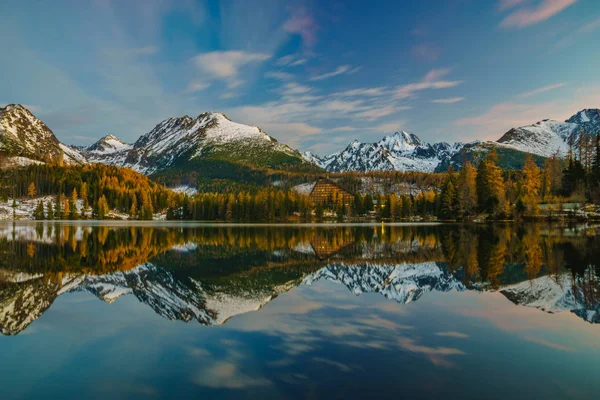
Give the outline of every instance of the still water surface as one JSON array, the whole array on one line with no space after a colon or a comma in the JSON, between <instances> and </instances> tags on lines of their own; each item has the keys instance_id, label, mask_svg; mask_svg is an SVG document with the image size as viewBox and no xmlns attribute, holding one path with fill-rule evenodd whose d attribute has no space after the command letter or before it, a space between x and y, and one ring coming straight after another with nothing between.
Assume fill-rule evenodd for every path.
<instances>
[{"instance_id":1,"label":"still water surface","mask_svg":"<svg viewBox=\"0 0 600 400\"><path fill-rule=\"evenodd\" d=\"M500 225L296 226L223 226L188 224L66 224L0 223L0 398L355 398L390 397L433 398L599 398L600 388L600 226Z\"/></svg>"}]
</instances>

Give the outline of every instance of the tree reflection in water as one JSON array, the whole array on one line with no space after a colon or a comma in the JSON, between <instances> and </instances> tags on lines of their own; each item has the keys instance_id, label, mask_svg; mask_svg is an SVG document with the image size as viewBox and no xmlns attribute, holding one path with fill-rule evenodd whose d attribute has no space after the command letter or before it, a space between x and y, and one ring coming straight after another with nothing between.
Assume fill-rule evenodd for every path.
<instances>
[{"instance_id":1,"label":"tree reflection in water","mask_svg":"<svg viewBox=\"0 0 600 400\"><path fill-rule=\"evenodd\" d=\"M165 318L211 324L221 324L233 315L258 309L281 293L301 284L309 284L323 279L344 284L355 293L378 292L401 303L413 302L429 291L469 290L498 291L514 303L535 307L548 312L569 311L592 323L599 323L600 296L599 273L600 246L597 227L533 225L436 225L303 227L299 226L250 227L189 225L175 226L155 225L126 227L109 225L19 224L0 227L0 328L4 334L18 334L45 312L56 298L64 293L86 291L111 304L123 295L133 295Z\"/></svg>"}]
</instances>

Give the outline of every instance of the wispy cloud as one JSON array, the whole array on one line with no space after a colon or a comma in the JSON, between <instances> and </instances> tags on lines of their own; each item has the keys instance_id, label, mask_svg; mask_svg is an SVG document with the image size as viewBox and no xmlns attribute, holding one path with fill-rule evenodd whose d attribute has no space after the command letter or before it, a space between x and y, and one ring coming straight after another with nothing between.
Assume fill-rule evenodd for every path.
<instances>
[{"instance_id":1,"label":"wispy cloud","mask_svg":"<svg viewBox=\"0 0 600 400\"><path fill-rule=\"evenodd\" d=\"M555 48L563 48L567 47L576 41L578 37L592 33L600 28L600 17L585 24L572 32L563 38L556 44Z\"/></svg>"},{"instance_id":2,"label":"wispy cloud","mask_svg":"<svg viewBox=\"0 0 600 400\"><path fill-rule=\"evenodd\" d=\"M576 0L543 0L538 2L537 6L533 7L524 6L522 7L518 7L502 20L501 26L506 27L524 27L542 22L561 12L568 7L578 1ZM502 10L519 6L526 1L511 0L501 0L499 8Z\"/></svg>"},{"instance_id":3,"label":"wispy cloud","mask_svg":"<svg viewBox=\"0 0 600 400\"><path fill-rule=\"evenodd\" d=\"M284 31L293 34L297 34L301 36L305 46L310 49L315 45L317 38L316 32L318 31L318 26L312 16L307 13L305 9L297 9L292 12L291 17L284 23L283 27Z\"/></svg>"},{"instance_id":4,"label":"wispy cloud","mask_svg":"<svg viewBox=\"0 0 600 400\"><path fill-rule=\"evenodd\" d=\"M451 97L453 98L448 98L436 99L432 100L432 103L449 104L451 104L463 101L466 98L462 97Z\"/></svg>"},{"instance_id":5,"label":"wispy cloud","mask_svg":"<svg viewBox=\"0 0 600 400\"><path fill-rule=\"evenodd\" d=\"M188 86L185 91L185 93L193 93L205 90L206 89L210 86L210 84L203 82L191 82Z\"/></svg>"},{"instance_id":6,"label":"wispy cloud","mask_svg":"<svg viewBox=\"0 0 600 400\"><path fill-rule=\"evenodd\" d=\"M287 55L282 57L281 57L274 63L278 66L283 67L294 67L299 66L305 64L308 60L309 59L303 57L299 57L295 55Z\"/></svg>"},{"instance_id":7,"label":"wispy cloud","mask_svg":"<svg viewBox=\"0 0 600 400\"><path fill-rule=\"evenodd\" d=\"M435 69L430 71L424 76L423 80L419 82L402 85L396 87L394 95L398 99L402 99L411 97L417 92L430 89L442 89L454 87L459 85L463 82L458 80L452 81L439 79L449 74L450 70L448 69Z\"/></svg>"},{"instance_id":8,"label":"wispy cloud","mask_svg":"<svg viewBox=\"0 0 600 400\"><path fill-rule=\"evenodd\" d=\"M527 92L523 93L518 96L521 98L525 98L529 97L545 92L562 87L566 84L564 83L556 83L558 84L554 84L543 87Z\"/></svg>"},{"instance_id":9,"label":"wispy cloud","mask_svg":"<svg viewBox=\"0 0 600 400\"><path fill-rule=\"evenodd\" d=\"M441 68L437 69L433 69L428 72L423 79L425 81L429 82L438 80L449 74L451 70L450 68Z\"/></svg>"},{"instance_id":10,"label":"wispy cloud","mask_svg":"<svg viewBox=\"0 0 600 400\"><path fill-rule=\"evenodd\" d=\"M240 85L242 82L239 76L241 68L249 64L262 62L270 58L271 54L259 53L254 53L242 51L216 51L196 55L192 60L197 69L203 73L204 79L215 80L224 80L229 88L234 88Z\"/></svg>"},{"instance_id":11,"label":"wispy cloud","mask_svg":"<svg viewBox=\"0 0 600 400\"><path fill-rule=\"evenodd\" d=\"M270 71L266 73L265 74L266 79L267 78L284 81L292 80L294 77L294 75L290 73L282 71Z\"/></svg>"},{"instance_id":12,"label":"wispy cloud","mask_svg":"<svg viewBox=\"0 0 600 400\"><path fill-rule=\"evenodd\" d=\"M326 73L314 76L309 79L311 81L318 81L328 79L339 75L346 74L346 73L351 74L359 71L361 67L352 68L352 66L348 65L343 65L338 67L333 71Z\"/></svg>"}]
</instances>

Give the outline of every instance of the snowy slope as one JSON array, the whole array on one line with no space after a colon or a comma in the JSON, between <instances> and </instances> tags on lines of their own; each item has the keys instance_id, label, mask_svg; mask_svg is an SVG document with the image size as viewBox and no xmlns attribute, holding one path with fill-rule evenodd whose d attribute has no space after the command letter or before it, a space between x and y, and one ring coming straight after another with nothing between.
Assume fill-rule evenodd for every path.
<instances>
[{"instance_id":1,"label":"snowy slope","mask_svg":"<svg viewBox=\"0 0 600 400\"><path fill-rule=\"evenodd\" d=\"M10 104L0 109L0 150L4 155L43 162L49 159L53 159L62 154L63 160L68 165L85 163L85 157L78 151L59 142L55 135L46 125L23 106L16 104Z\"/></svg>"},{"instance_id":2,"label":"snowy slope","mask_svg":"<svg viewBox=\"0 0 600 400\"><path fill-rule=\"evenodd\" d=\"M453 145L443 142L432 144L424 143L415 135L402 131L385 137L377 143L362 143L355 139L343 151L319 158L311 153L304 153L304 159L332 172L353 171L410 171L433 172L442 161L447 159L460 150L462 144L458 143Z\"/></svg>"},{"instance_id":3,"label":"snowy slope","mask_svg":"<svg viewBox=\"0 0 600 400\"><path fill-rule=\"evenodd\" d=\"M567 154L571 137L576 150L579 135L583 132L587 135L595 136L600 134L600 110L596 109L585 109L572 116L564 122L549 120L544 120L531 125L512 129L503 135L497 142L512 147L521 151L539 155L545 157L549 157L558 152L559 155L564 156Z\"/></svg>"},{"instance_id":4,"label":"snowy slope","mask_svg":"<svg viewBox=\"0 0 600 400\"><path fill-rule=\"evenodd\" d=\"M233 160L242 160L254 154L271 154L284 155L293 159L303 162L299 153L288 146L278 142L260 129L256 127L236 123L228 119L224 114L211 112L201 114L195 118L187 116L170 118L158 124L153 130L139 138L131 148L124 148L111 154L112 157L104 157L104 162L114 165L129 167L145 174L150 174L176 165L180 166L194 159L209 156L222 149L231 154Z\"/></svg>"},{"instance_id":5,"label":"snowy slope","mask_svg":"<svg viewBox=\"0 0 600 400\"><path fill-rule=\"evenodd\" d=\"M388 299L396 301L404 305L417 300L427 292L436 291L448 292L453 290L463 291L467 288L451 274L434 262L411 264L382 265L367 263L358 265L336 264L330 264L315 273L308 276L303 280L304 284L310 285L320 280L325 280L345 285L351 292L357 295L364 293L379 293Z\"/></svg>"},{"instance_id":6,"label":"snowy slope","mask_svg":"<svg viewBox=\"0 0 600 400\"><path fill-rule=\"evenodd\" d=\"M521 282L511 286L503 288L500 292L515 304L536 308L549 313L556 313L565 311L571 312L590 323L600 323L600 303L589 301L595 297L586 295L582 290L586 285L578 285L574 282L570 272L555 276L545 276L528 281Z\"/></svg>"}]
</instances>

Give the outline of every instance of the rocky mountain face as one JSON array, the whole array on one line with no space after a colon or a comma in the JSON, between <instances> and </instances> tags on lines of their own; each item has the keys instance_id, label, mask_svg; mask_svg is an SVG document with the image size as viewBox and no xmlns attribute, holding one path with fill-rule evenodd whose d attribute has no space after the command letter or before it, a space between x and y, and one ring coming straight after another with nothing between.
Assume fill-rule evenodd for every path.
<instances>
[{"instance_id":1,"label":"rocky mountain face","mask_svg":"<svg viewBox=\"0 0 600 400\"><path fill-rule=\"evenodd\" d=\"M545 157L549 157L556 153L562 156L566 155L568 151L571 140L576 150L580 134L590 135L596 137L600 132L600 109L586 109L579 112L563 122L551 120L543 120L531 125L512 129L505 133L497 142L524 152L530 153Z\"/></svg>"},{"instance_id":2,"label":"rocky mountain face","mask_svg":"<svg viewBox=\"0 0 600 400\"><path fill-rule=\"evenodd\" d=\"M332 172L355 171L410 171L433 172L439 164L456 154L463 147L461 143L450 144L442 142L432 144L424 143L415 135L402 131L394 134L374 143L362 143L356 140L349 144L343 151L321 158L310 153L304 153L304 159Z\"/></svg>"},{"instance_id":3,"label":"rocky mountain face","mask_svg":"<svg viewBox=\"0 0 600 400\"><path fill-rule=\"evenodd\" d=\"M557 152L566 155L571 141L576 145L582 132L591 136L600 135L600 109L584 109L563 122L546 120L530 125L512 129L495 142L449 143L424 143L418 136L403 131L387 136L375 143L362 143L356 140L349 144L344 150L321 158L309 152L302 154L286 145L280 143L259 128L232 122L224 114L211 112L194 117L185 116L169 118L141 137L133 144L129 144L109 134L87 148L71 147L61 143L47 126L21 105L9 105L0 109L0 153L22 164L46 161L61 156L66 164L100 163L131 168L147 175L172 168L194 170L207 169L206 163L226 163L256 167L278 168L284 166L315 165L331 172L352 171L415 171L424 172L445 171L450 165L458 170L467 159L475 164L493 148L501 153L500 164L505 169L520 169L527 152L536 155L539 162Z\"/></svg>"},{"instance_id":4,"label":"rocky mountain face","mask_svg":"<svg viewBox=\"0 0 600 400\"><path fill-rule=\"evenodd\" d=\"M133 145L127 143L118 138L113 135L106 135L91 146L83 148L81 151L86 158L88 162L97 163L103 163L111 165L116 165L123 164L127 154L133 147Z\"/></svg>"},{"instance_id":5,"label":"rocky mountain face","mask_svg":"<svg viewBox=\"0 0 600 400\"><path fill-rule=\"evenodd\" d=\"M9 157L16 157L33 162L45 162L62 154L66 164L101 163L129 168L148 174L174 167L183 168L193 168L195 162L201 160L220 161L262 167L277 167L287 165L309 164L302 157L299 152L277 141L259 128L236 123L228 119L224 114L211 112L201 114L194 118L187 116L170 118L160 123L151 131L143 135L133 144L129 144L112 135L107 135L89 147L72 147L61 143L47 126L24 107L20 105L10 105L0 109L0 152Z\"/></svg>"},{"instance_id":6,"label":"rocky mountain face","mask_svg":"<svg viewBox=\"0 0 600 400\"><path fill-rule=\"evenodd\" d=\"M196 321L205 325L223 324L233 316L258 310L279 295L300 284L313 285L320 281L327 281L346 286L352 294L378 293L388 299L403 304L408 304L418 300L428 293L472 290L499 292L514 304L536 308L547 313L570 312L591 323L600 323L600 304L589 300L594 297L584 291L590 287L573 280L569 272L558 276L544 276L495 289L483 283L472 287L461 282L458 271L454 274L450 273L443 263L429 262L410 264L345 263L340 261L331 263L313 273L305 275L302 279L294 279L284 284L273 285L266 281L251 289L242 290L236 285L235 291L224 282L218 287L207 285L189 277L179 277L171 271L150 263L143 264L131 270L100 275L68 273L61 275L34 275L1 271L3 280L0 286L0 332L5 335L15 335L21 332L47 310L58 296L68 293L87 292L108 303L113 303L126 294L134 296L141 302L152 308L158 315L169 320Z\"/></svg>"},{"instance_id":7,"label":"rocky mountain face","mask_svg":"<svg viewBox=\"0 0 600 400\"><path fill-rule=\"evenodd\" d=\"M477 141L465 144L457 143L451 145L445 142L433 143L424 143L416 135L403 132L398 132L375 143L362 143L356 140L350 144L342 151L323 157L308 153L302 154L306 160L332 172L349 171L404 171L439 172L447 170L449 166L459 170L467 159L476 165L491 149L495 149L501 156L499 162L504 169L521 169L526 153L530 153L536 156L538 163L558 152L562 156L567 154L572 139L576 150L579 136L583 131L586 135L595 136L600 133L600 109L584 109L563 122L550 120L544 120L531 125L511 129L496 141Z\"/></svg>"},{"instance_id":8,"label":"rocky mountain face","mask_svg":"<svg viewBox=\"0 0 600 400\"><path fill-rule=\"evenodd\" d=\"M60 156L66 164L80 164L86 162L85 157L76 150L61 143L50 129L46 125L23 106L16 104L10 104L0 109L0 151L5 157L14 158L21 160L29 160L43 162L51 159L55 160Z\"/></svg>"},{"instance_id":9,"label":"rocky mountain face","mask_svg":"<svg viewBox=\"0 0 600 400\"><path fill-rule=\"evenodd\" d=\"M415 264L377 265L367 263L363 265L330 264L315 273L310 275L303 280L304 284L312 284L320 280L325 280L345 285L353 294L372 293L379 293L388 299L404 304L418 300L426 293L433 291L447 292L452 290L461 291L467 290L465 286L444 268L434 262Z\"/></svg>"},{"instance_id":10,"label":"rocky mountain face","mask_svg":"<svg viewBox=\"0 0 600 400\"><path fill-rule=\"evenodd\" d=\"M188 116L171 118L161 122L150 132L141 136L133 145L129 145L113 137L109 137L110 147L106 146L106 137L94 145L99 149L88 148L85 153L90 161L126 167L148 174L174 167L184 168L188 163L201 159L213 159L260 166L271 166L288 163L304 163L300 153L286 145L280 143L259 128L236 123L228 119L223 113L202 113L194 118Z\"/></svg>"},{"instance_id":11,"label":"rocky mountain face","mask_svg":"<svg viewBox=\"0 0 600 400\"><path fill-rule=\"evenodd\" d=\"M526 281L503 288L500 292L511 301L516 304L536 308L549 313L556 313L565 311L571 312L590 323L600 323L600 303L589 301L595 297L590 295L593 293L586 293L584 289L590 289L589 286L576 284L569 273L556 276L545 276L534 279L530 281Z\"/></svg>"}]
</instances>

